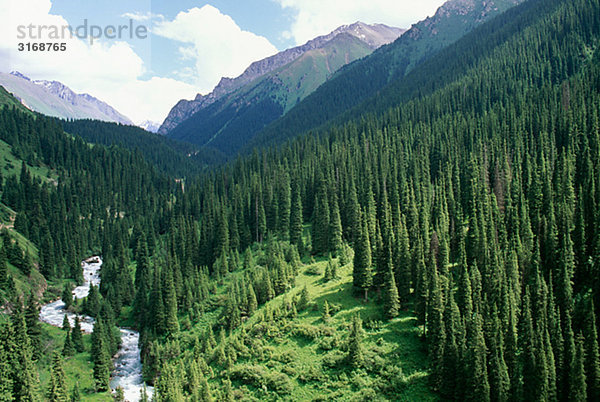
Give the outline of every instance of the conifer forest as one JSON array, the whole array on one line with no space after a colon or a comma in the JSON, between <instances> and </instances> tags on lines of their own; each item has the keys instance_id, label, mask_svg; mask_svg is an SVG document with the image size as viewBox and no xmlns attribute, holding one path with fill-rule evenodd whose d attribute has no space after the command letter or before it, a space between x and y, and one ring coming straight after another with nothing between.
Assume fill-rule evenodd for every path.
<instances>
[{"instance_id":1,"label":"conifer forest","mask_svg":"<svg viewBox=\"0 0 600 402\"><path fill-rule=\"evenodd\" d=\"M598 336L600 309L600 0L526 0L482 24L443 49L424 57L416 66L318 127L300 113L261 132L236 155L228 156L120 124L49 117L4 101L0 111L0 401L125 401L122 387L112 387L122 328L139 332L141 375L139 401L600 401L600 346ZM74 299L72 291L85 281L82 260L101 255L99 279L84 297ZM39 320L42 307L58 299L64 302L65 319L59 328ZM332 101L318 90L305 100L326 110ZM352 92L351 76L340 75L338 85ZM85 330L86 317L91 317L90 331Z\"/></svg>"}]
</instances>

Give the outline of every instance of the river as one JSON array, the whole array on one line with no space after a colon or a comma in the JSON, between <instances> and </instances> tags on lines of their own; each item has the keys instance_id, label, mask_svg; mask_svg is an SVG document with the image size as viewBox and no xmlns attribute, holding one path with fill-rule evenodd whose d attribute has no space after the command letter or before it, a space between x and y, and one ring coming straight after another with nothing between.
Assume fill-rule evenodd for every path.
<instances>
[{"instance_id":1,"label":"river","mask_svg":"<svg viewBox=\"0 0 600 402\"><path fill-rule=\"evenodd\" d=\"M144 385L142 378L142 366L138 344L139 333L130 329L120 328L121 336L121 346L114 358L114 369L112 373L110 386L113 390L120 386L124 392L125 400L132 402L140 401L140 392ZM81 299L87 297L91 283L97 287L100 283L100 270L103 262L100 257L92 257L82 262L84 283L73 290L74 299ZM40 313L40 320L53 326L62 327L65 311L65 305L62 299L42 306ZM80 324L83 331L90 334L93 330L94 318L86 316L80 316ZM67 316L72 326L74 326L75 314L67 312ZM153 390L149 385L146 392L150 398Z\"/></svg>"}]
</instances>

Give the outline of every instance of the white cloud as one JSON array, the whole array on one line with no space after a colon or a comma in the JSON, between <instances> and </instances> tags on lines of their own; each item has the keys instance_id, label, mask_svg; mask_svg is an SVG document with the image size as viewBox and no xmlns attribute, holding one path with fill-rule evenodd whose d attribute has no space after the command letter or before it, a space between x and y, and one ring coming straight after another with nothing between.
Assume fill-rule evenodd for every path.
<instances>
[{"instance_id":1,"label":"white cloud","mask_svg":"<svg viewBox=\"0 0 600 402\"><path fill-rule=\"evenodd\" d=\"M201 8L193 8L185 12L181 12L171 21L158 22L153 29L152 33L186 44L179 48L180 57L185 60L195 58L196 75L195 82L202 92L209 92L218 82L221 77L235 77L239 75L253 62L274 54L278 51L266 38L247 31L242 30L230 16L222 14L218 9L210 5L206 5ZM185 76L189 76L189 72L185 72Z\"/></svg>"},{"instance_id":2,"label":"white cloud","mask_svg":"<svg viewBox=\"0 0 600 402\"><path fill-rule=\"evenodd\" d=\"M157 77L146 80L139 79L146 71L143 60L139 57L128 43L120 41L107 42L102 40L95 41L91 46L89 42L68 36L59 41L66 43L67 50L63 52L58 51L32 52L25 51L19 52L17 46L19 42L42 42L48 35L50 29L44 29L45 36L38 40L27 37L19 39L16 34L18 25L54 26L59 27L67 26L68 22L62 16L50 14L51 0L0 0L0 15L4 16L0 29L0 71L6 72L17 70L34 79L56 80L62 82L77 92L90 94L108 103L136 123L149 120L162 122L173 105L181 98L193 98L198 91L195 86L172 79ZM37 28L33 31L37 35Z\"/></svg>"},{"instance_id":3,"label":"white cloud","mask_svg":"<svg viewBox=\"0 0 600 402\"><path fill-rule=\"evenodd\" d=\"M134 20L135 21L142 22L154 20L163 20L164 18L165 17L160 14L156 14L149 12L144 13L140 12L129 12L121 15L121 17Z\"/></svg>"},{"instance_id":4,"label":"white cloud","mask_svg":"<svg viewBox=\"0 0 600 402\"><path fill-rule=\"evenodd\" d=\"M293 38L297 44L301 44L317 36L329 33L339 26L359 21L367 23L382 23L392 26L407 28L414 23L434 14L437 8L443 4L446 0L372 0L368 1L360 0L274 0L284 9L289 9L295 17L290 30L281 34L285 38Z\"/></svg>"}]
</instances>

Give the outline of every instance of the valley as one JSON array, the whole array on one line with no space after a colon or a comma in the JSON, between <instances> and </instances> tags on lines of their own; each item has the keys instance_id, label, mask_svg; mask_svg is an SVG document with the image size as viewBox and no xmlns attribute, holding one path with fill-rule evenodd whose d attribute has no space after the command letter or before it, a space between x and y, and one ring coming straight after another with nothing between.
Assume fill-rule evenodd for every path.
<instances>
[{"instance_id":1,"label":"valley","mask_svg":"<svg viewBox=\"0 0 600 402\"><path fill-rule=\"evenodd\" d=\"M212 93L177 103L157 135L135 126L91 119L67 120L32 111L6 91L0 91L0 400L53 401L592 401L600 400L600 349L597 318L600 306L600 2L596 0L536 0L514 1L451 0L405 32L385 25L356 23L251 64L239 78L221 80Z\"/></svg>"}]
</instances>

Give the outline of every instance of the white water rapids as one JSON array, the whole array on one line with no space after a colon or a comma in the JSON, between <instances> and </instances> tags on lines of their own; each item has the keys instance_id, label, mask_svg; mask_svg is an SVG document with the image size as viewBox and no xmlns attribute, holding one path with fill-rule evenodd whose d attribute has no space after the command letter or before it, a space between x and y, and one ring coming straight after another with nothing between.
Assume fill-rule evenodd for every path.
<instances>
[{"instance_id":1,"label":"white water rapids","mask_svg":"<svg viewBox=\"0 0 600 402\"><path fill-rule=\"evenodd\" d=\"M126 401L135 402L140 400L141 391L144 386L142 378L142 366L138 344L139 333L129 329L120 328L122 344L114 359L114 367L110 385L113 390L120 386L123 390ZM92 257L82 262L84 283L73 290L73 298L78 299L86 298L89 293L90 285L98 286L100 282L100 271L102 264L100 257ZM61 327L66 313L72 327L75 321L75 314L65 311L65 305L62 299L42 306L40 313L40 320L54 326ZM93 330L94 318L86 316L80 316L80 324L83 331L90 334ZM149 385L146 390L149 398L154 390Z\"/></svg>"}]
</instances>

